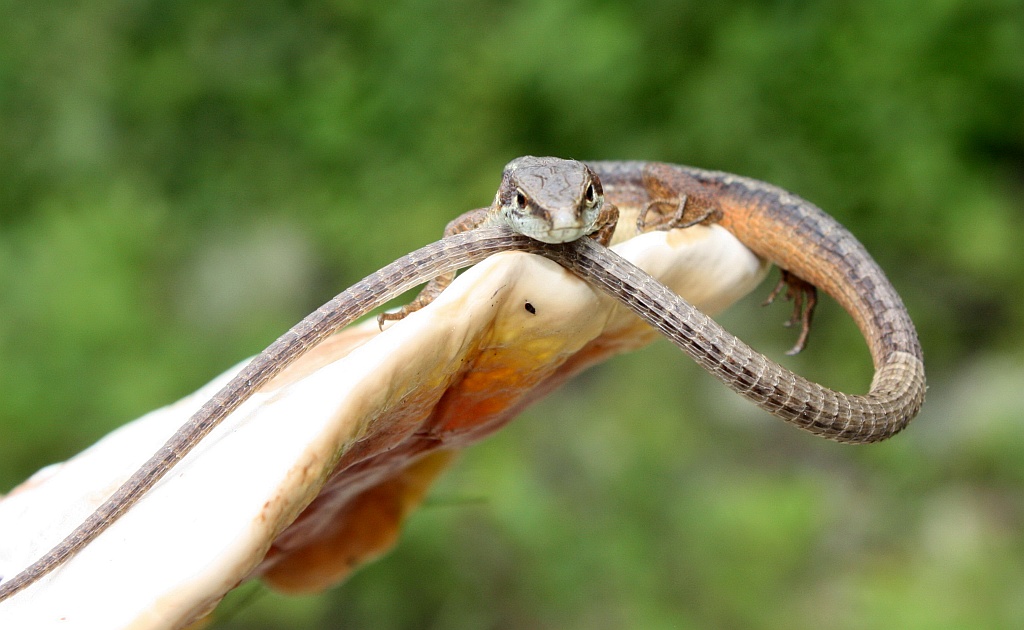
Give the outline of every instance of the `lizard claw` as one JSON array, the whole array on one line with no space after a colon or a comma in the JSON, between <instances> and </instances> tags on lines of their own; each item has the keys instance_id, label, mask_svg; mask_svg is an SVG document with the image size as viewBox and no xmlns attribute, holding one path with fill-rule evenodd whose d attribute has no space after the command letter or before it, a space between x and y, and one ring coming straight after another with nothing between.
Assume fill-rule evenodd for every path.
<instances>
[{"instance_id":1,"label":"lizard claw","mask_svg":"<svg viewBox=\"0 0 1024 630\"><path fill-rule=\"evenodd\" d=\"M785 270L781 270L781 278L761 306L766 306L774 302L785 287L786 291L785 299L794 303L793 311L789 320L783 324L787 327L792 327L799 322L801 326L801 332L796 343L786 354L791 356L800 353L805 347L810 331L813 313L817 303L817 294L816 287L793 274Z\"/></svg>"},{"instance_id":2,"label":"lizard claw","mask_svg":"<svg viewBox=\"0 0 1024 630\"><path fill-rule=\"evenodd\" d=\"M386 312L378 314L377 319L378 326L381 331L383 331L385 322L392 321L400 321L406 317L417 309L410 309L407 304L397 311L393 312Z\"/></svg>"}]
</instances>

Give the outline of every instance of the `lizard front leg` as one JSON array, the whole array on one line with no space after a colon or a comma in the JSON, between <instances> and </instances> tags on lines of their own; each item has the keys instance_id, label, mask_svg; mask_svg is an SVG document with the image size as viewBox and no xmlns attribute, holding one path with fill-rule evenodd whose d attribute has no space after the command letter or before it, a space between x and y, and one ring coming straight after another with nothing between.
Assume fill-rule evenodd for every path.
<instances>
[{"instance_id":1,"label":"lizard front leg","mask_svg":"<svg viewBox=\"0 0 1024 630\"><path fill-rule=\"evenodd\" d=\"M644 167L642 181L649 200L638 215L637 224L638 234L653 229L664 230L690 227L697 224L708 225L720 221L724 214L715 199L715 191L695 179L665 164L651 163ZM789 271L782 269L780 280L762 305L770 304L786 289L785 297L794 303L793 313L785 326L801 323L801 331L796 344L785 354L796 355L804 349L809 335L814 311L817 303L816 287Z\"/></svg>"},{"instance_id":2,"label":"lizard front leg","mask_svg":"<svg viewBox=\"0 0 1024 630\"><path fill-rule=\"evenodd\" d=\"M617 226L619 215L619 208L605 198L601 213L597 221L599 228L588 236L602 245L607 247L610 243Z\"/></svg>"},{"instance_id":3,"label":"lizard front leg","mask_svg":"<svg viewBox=\"0 0 1024 630\"><path fill-rule=\"evenodd\" d=\"M454 271L435 278L428 282L413 301L394 312L382 313L377 316L378 324L382 329L385 321L397 321L426 306L436 299L453 281L456 275ZM447 224L443 236L449 236L475 229L493 220L496 214L494 207L476 209L463 214ZM605 202L598 221L599 228L588 236L607 247L616 227L619 213L617 207L609 202Z\"/></svg>"},{"instance_id":4,"label":"lizard front leg","mask_svg":"<svg viewBox=\"0 0 1024 630\"><path fill-rule=\"evenodd\" d=\"M378 326L382 329L386 321L397 321L402 319L426 306L436 299L454 280L456 273L450 272L437 277L428 282L412 302L401 307L398 311L381 313L377 317ZM486 207L468 211L448 223L444 231L444 236L448 236L469 231L481 226L494 212L493 207Z\"/></svg>"}]
</instances>

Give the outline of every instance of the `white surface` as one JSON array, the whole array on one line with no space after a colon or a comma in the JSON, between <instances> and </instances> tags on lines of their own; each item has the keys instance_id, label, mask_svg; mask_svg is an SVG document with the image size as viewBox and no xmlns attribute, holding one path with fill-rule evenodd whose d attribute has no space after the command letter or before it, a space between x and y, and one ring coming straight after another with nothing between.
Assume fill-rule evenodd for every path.
<instances>
[{"instance_id":1,"label":"white surface","mask_svg":"<svg viewBox=\"0 0 1024 630\"><path fill-rule=\"evenodd\" d=\"M483 338L515 348L518 343L538 357L564 358L604 331L636 325L635 317L550 261L521 254L502 254L485 261L462 275L435 303L290 385L257 394L227 419L119 521L64 566L0 606L0 628L178 628L210 608L258 564L276 536L313 499L340 455L374 428L380 410L402 404L409 394L469 361ZM46 468L0 502L0 574L9 577L54 545L144 461L229 377L227 373L188 398L131 422L67 462ZM616 249L708 312L719 311L749 291L763 278L767 268L723 229L716 226L671 233L651 233L620 244ZM525 299L538 306L538 316L528 314L522 306Z\"/></svg>"}]
</instances>

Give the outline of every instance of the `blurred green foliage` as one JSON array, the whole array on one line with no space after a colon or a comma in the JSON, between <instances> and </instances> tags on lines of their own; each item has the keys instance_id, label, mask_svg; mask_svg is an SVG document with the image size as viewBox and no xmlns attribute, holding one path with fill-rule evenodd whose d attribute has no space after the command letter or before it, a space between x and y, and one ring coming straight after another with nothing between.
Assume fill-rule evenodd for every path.
<instances>
[{"instance_id":1,"label":"blurred green foliage","mask_svg":"<svg viewBox=\"0 0 1024 630\"><path fill-rule=\"evenodd\" d=\"M177 398L265 344L321 302L367 273L434 238L456 213L489 203L503 163L520 154L673 161L760 177L814 200L856 233L890 274L920 328L930 376L930 397L919 419L897 440L871 447L840 446L798 433L732 396L665 343L594 369L464 456L409 524L399 549L330 593L314 598L283 598L250 586L228 599L219 628L1024 628L1024 364L1022 360L1024 195L1024 4L1013 0L624 2L606 0L229 2L93 0L87 3L0 2L0 488L7 489L45 463L65 458L123 422ZM863 392L870 377L870 362L853 326L833 303L823 305L807 353L785 363L831 385ZM760 311L753 296L721 318L731 329L777 358L793 342L784 306Z\"/></svg>"}]
</instances>

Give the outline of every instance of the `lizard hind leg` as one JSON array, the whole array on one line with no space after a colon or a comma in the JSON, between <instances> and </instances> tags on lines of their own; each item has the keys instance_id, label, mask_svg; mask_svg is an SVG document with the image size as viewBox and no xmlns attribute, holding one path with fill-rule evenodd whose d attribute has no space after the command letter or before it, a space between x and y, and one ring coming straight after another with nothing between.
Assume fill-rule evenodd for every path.
<instances>
[{"instance_id":1,"label":"lizard hind leg","mask_svg":"<svg viewBox=\"0 0 1024 630\"><path fill-rule=\"evenodd\" d=\"M786 354L791 356L800 353L805 347L809 336L814 310L817 304L817 287L782 268L780 279L761 306L771 305L781 293L784 288L786 289L785 300L793 302L794 306L790 319L783 324L788 328L800 322L801 326L801 331L796 343Z\"/></svg>"},{"instance_id":2,"label":"lizard hind leg","mask_svg":"<svg viewBox=\"0 0 1024 630\"><path fill-rule=\"evenodd\" d=\"M638 215L636 225L637 232L642 233L648 230L648 224L647 217L653 209L659 206L667 206L671 209L669 213L662 213L657 219L652 229L666 230L673 229L684 229L695 225L715 222L721 218L721 211L715 207L697 208L691 208L687 207L688 196L684 195L677 199L655 199L648 202Z\"/></svg>"},{"instance_id":3,"label":"lizard hind leg","mask_svg":"<svg viewBox=\"0 0 1024 630\"><path fill-rule=\"evenodd\" d=\"M649 230L658 230L681 229L700 224L706 225L720 221L723 213L715 201L711 191L695 179L667 165L651 164L645 168L642 176L644 188L649 200L641 210L637 218L637 232L642 233Z\"/></svg>"},{"instance_id":4,"label":"lizard hind leg","mask_svg":"<svg viewBox=\"0 0 1024 630\"><path fill-rule=\"evenodd\" d=\"M382 331L385 322L402 320L410 314L419 310L431 303L453 282L456 276L455 271L436 277L428 282L413 301L403 306L396 311L380 313L377 317L378 326ZM492 208L479 208L465 213L448 223L444 231L444 237L468 231L480 226L491 214Z\"/></svg>"}]
</instances>

